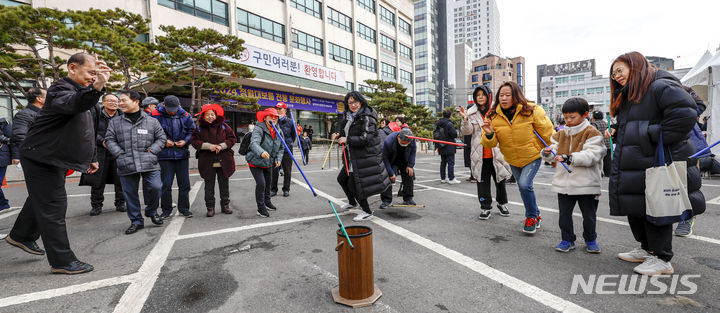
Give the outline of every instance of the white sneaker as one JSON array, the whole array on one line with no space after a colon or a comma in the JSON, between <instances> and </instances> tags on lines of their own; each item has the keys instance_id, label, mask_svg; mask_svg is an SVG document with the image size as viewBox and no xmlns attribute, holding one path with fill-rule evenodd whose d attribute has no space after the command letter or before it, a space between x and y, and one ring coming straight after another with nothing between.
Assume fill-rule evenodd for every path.
<instances>
[{"instance_id":1,"label":"white sneaker","mask_svg":"<svg viewBox=\"0 0 720 313\"><path fill-rule=\"evenodd\" d=\"M354 221L358 222L366 220L369 220L373 215L374 214L369 214L363 211L353 218Z\"/></svg>"},{"instance_id":2,"label":"white sneaker","mask_svg":"<svg viewBox=\"0 0 720 313\"><path fill-rule=\"evenodd\" d=\"M348 203L344 204L341 208L341 210L346 210L351 209L357 207L357 204L353 205L349 204L351 203Z\"/></svg>"},{"instance_id":3,"label":"white sneaker","mask_svg":"<svg viewBox=\"0 0 720 313\"><path fill-rule=\"evenodd\" d=\"M643 263L639 265L634 268L634 272L644 275L650 276L654 276L664 274L673 274L674 270L670 262L666 262L660 259L655 256L648 256Z\"/></svg>"},{"instance_id":4,"label":"white sneaker","mask_svg":"<svg viewBox=\"0 0 720 313\"><path fill-rule=\"evenodd\" d=\"M448 180L446 179L441 179L440 182L443 183L448 183Z\"/></svg>"},{"instance_id":5,"label":"white sneaker","mask_svg":"<svg viewBox=\"0 0 720 313\"><path fill-rule=\"evenodd\" d=\"M634 248L632 251L618 254L618 258L619 258L625 261L635 263L640 263L645 262L645 260L651 256L647 251L641 248Z\"/></svg>"},{"instance_id":6,"label":"white sneaker","mask_svg":"<svg viewBox=\"0 0 720 313\"><path fill-rule=\"evenodd\" d=\"M461 182L456 179L455 179L448 181L448 184L460 184Z\"/></svg>"}]
</instances>

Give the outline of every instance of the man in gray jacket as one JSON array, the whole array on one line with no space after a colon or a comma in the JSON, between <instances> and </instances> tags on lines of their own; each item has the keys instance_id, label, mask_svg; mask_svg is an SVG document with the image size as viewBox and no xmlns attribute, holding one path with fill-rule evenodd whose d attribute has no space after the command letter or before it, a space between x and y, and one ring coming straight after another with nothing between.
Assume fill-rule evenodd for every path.
<instances>
[{"instance_id":1,"label":"man in gray jacket","mask_svg":"<svg viewBox=\"0 0 720 313\"><path fill-rule=\"evenodd\" d=\"M121 118L112 119L109 124L105 141L108 150L116 160L118 173L127 205L127 212L132 225L126 230L125 234L132 234L144 227L144 219L141 214L138 192L140 177L143 181L143 188L145 195L145 216L150 217L154 224L159 225L164 224L157 212L162 185L157 155L162 149L166 142L166 136L159 122L155 119L150 117L140 109L140 95L133 91L120 91L119 104L124 114Z\"/></svg>"}]
</instances>

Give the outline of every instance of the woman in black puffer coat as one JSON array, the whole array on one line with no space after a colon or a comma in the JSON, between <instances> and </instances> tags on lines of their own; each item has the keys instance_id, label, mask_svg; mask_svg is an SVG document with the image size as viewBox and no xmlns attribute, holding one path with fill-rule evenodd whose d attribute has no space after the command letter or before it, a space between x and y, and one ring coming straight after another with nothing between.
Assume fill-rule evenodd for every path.
<instances>
[{"instance_id":1,"label":"woman in black puffer coat","mask_svg":"<svg viewBox=\"0 0 720 313\"><path fill-rule=\"evenodd\" d=\"M635 272L647 275L670 274L674 271L670 263L672 256L672 225L656 225L646 220L645 189L645 170L654 166L654 156L661 130L664 144L668 147L673 161L687 161L687 179L689 195L694 212L704 211L705 203L704 196L700 190L701 178L695 161L690 161L688 157L696 151L687 137L697 120L696 104L674 76L651 65L641 53L631 52L620 56L612 63L610 80L612 93L611 115L617 117L618 125L614 141L616 145L614 153L609 186L610 214L616 216L626 216L634 237L642 246L629 252L617 254L619 258L629 262L644 263L634 268Z\"/></svg>"},{"instance_id":2,"label":"woman in black puffer coat","mask_svg":"<svg viewBox=\"0 0 720 313\"><path fill-rule=\"evenodd\" d=\"M359 203L363 211L354 218L355 221L363 221L373 216L367 198L373 195L381 193L390 184L389 177L384 165L382 155L382 143L377 126L377 113L367 102L359 92L354 91L347 94L344 101L347 110L340 121L337 128L338 132L332 136L339 137L338 143L344 146L344 152L349 169L343 164L337 179L348 199L349 204L343 205L343 209L353 208Z\"/></svg>"}]
</instances>

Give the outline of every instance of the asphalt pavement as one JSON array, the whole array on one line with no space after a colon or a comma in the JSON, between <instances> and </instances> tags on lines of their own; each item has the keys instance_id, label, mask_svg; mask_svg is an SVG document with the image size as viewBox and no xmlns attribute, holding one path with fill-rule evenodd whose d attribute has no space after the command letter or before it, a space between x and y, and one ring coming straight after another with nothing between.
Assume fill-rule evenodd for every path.
<instances>
[{"instance_id":1,"label":"asphalt pavement","mask_svg":"<svg viewBox=\"0 0 720 313\"><path fill-rule=\"evenodd\" d=\"M508 185L510 217L500 217L496 208L488 221L477 220L480 210L475 184L465 181L470 169L462 167L462 153L456 155L458 185L442 184L439 177L439 156L422 151L417 154L415 201L425 207L379 209L379 196L369 198L376 217L366 222L351 221L358 210L339 211L345 226L361 224L373 228L374 281L384 294L373 306L356 309L334 303L330 290L338 285L338 259L335 251L337 222L327 201L331 200L338 209L347 201L336 181L339 162L335 150L325 169L321 169L325 152L317 148L311 154L311 163L302 168L318 195L314 198L296 167L289 197L274 196L275 210L268 219L255 215L254 182L245 165L238 168L230 183L233 214L205 217L202 180L196 173L191 176L191 209L195 216L189 219L175 215L160 227L146 221L146 228L131 236L123 233L130 224L126 214L113 211L111 185L106 188L105 210L98 216L90 217L89 187L78 187L76 178L67 180L68 202L67 223L71 245L78 258L95 266L93 273L72 276L52 275L45 256L33 256L0 241L0 312L453 312L660 312L720 312L720 232L720 178L704 179L702 189L709 203L705 214L698 216L692 238L673 237L675 278L669 277L650 281L644 291L625 295L619 283L632 278L634 265L617 259L617 254L638 247L624 218L609 216L606 177L598 211L597 233L602 254L591 254L584 252L581 217L574 217L578 248L570 253L557 253L553 247L560 241L556 194L549 191L553 168L542 165L534 186L544 222L536 235L523 235L524 208L516 184ZM13 208L0 213L0 234L8 233L27 194L22 181L3 189ZM573 279L578 275L584 284L572 295ZM668 284L663 293L658 286Z\"/></svg>"}]
</instances>

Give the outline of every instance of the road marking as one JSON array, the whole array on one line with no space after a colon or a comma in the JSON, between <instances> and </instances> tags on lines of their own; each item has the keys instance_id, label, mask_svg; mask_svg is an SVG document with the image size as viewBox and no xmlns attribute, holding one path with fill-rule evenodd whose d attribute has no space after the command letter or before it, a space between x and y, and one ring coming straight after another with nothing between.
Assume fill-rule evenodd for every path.
<instances>
[{"instance_id":1,"label":"road marking","mask_svg":"<svg viewBox=\"0 0 720 313\"><path fill-rule=\"evenodd\" d=\"M149 296L167 258L178 237L182 226L186 218L174 218L157 241L155 245L144 261L137 274L140 278L130 284L116 306L114 312L119 313L140 313ZM202 184L202 180L194 183L189 195L189 200L191 207L194 202L198 192Z\"/></svg>"},{"instance_id":2,"label":"road marking","mask_svg":"<svg viewBox=\"0 0 720 313\"><path fill-rule=\"evenodd\" d=\"M431 189L475 198L478 196L477 195L458 191L440 188L425 185L417 184L415 185ZM720 245L720 239L713 238L709 237L692 235L692 236L686 238L688 238L706 242L715 244ZM602 217L595 218L599 221L618 225L629 226L628 222L625 222L614 219ZM538 206L539 210L555 213L559 213L559 210ZM508 203L519 206L524 207L524 203L511 201ZM573 216L582 217L581 213L573 213Z\"/></svg>"},{"instance_id":3,"label":"road marking","mask_svg":"<svg viewBox=\"0 0 720 313\"><path fill-rule=\"evenodd\" d=\"M402 237L428 249L440 255L472 270L504 286L508 287L529 298L553 309L563 312L592 312L574 303L554 295L531 284L523 281L491 267L484 263L471 258L457 251L453 250L401 227L374 216L370 221Z\"/></svg>"},{"instance_id":4,"label":"road marking","mask_svg":"<svg viewBox=\"0 0 720 313\"><path fill-rule=\"evenodd\" d=\"M282 225L313 220L336 217L334 214L326 214L324 215L320 215L305 217L289 219L265 223L252 224L239 227L228 228L212 231L202 232L183 235L178 236L176 240L183 240L216 235L233 232L238 232L252 229L265 227ZM339 212L338 215L345 215L351 213L348 211L344 212Z\"/></svg>"},{"instance_id":5,"label":"road marking","mask_svg":"<svg viewBox=\"0 0 720 313\"><path fill-rule=\"evenodd\" d=\"M439 244L401 227L381 219L377 217L373 217L370 221L396 234L420 245L480 274L516 291L538 302L556 310L572 312L592 312L571 302L556 296L533 285L506 274L485 264ZM335 202L337 199L333 197L326 197L324 192L315 189L317 194L331 201ZM306 184L298 180L294 179L295 183L309 190L309 188Z\"/></svg>"},{"instance_id":6,"label":"road marking","mask_svg":"<svg viewBox=\"0 0 720 313\"><path fill-rule=\"evenodd\" d=\"M92 195L88 193L89 194L77 194L67 195L66 197L70 198L73 197L87 197ZM114 192L105 192L102 194L107 195L113 195L116 193ZM180 188L176 187L173 187L172 190L177 190ZM139 190L139 193L143 193L143 190Z\"/></svg>"},{"instance_id":7,"label":"road marking","mask_svg":"<svg viewBox=\"0 0 720 313\"><path fill-rule=\"evenodd\" d=\"M54 298L71 294L93 290L126 283L131 283L140 278L139 273L136 273L127 275L94 281L65 287L30 293L8 297L0 299L0 307L4 307L26 303L41 300Z\"/></svg>"},{"instance_id":8,"label":"road marking","mask_svg":"<svg viewBox=\"0 0 720 313\"><path fill-rule=\"evenodd\" d=\"M4 214L0 214L0 220L19 214L21 207L11 207L11 208L3 210L2 213Z\"/></svg>"},{"instance_id":9,"label":"road marking","mask_svg":"<svg viewBox=\"0 0 720 313\"><path fill-rule=\"evenodd\" d=\"M552 188L552 184L550 183L549 183L533 182L534 185L536 185L551 186ZM606 193L610 191L603 189L602 189L601 188L601 192L605 192Z\"/></svg>"}]
</instances>

